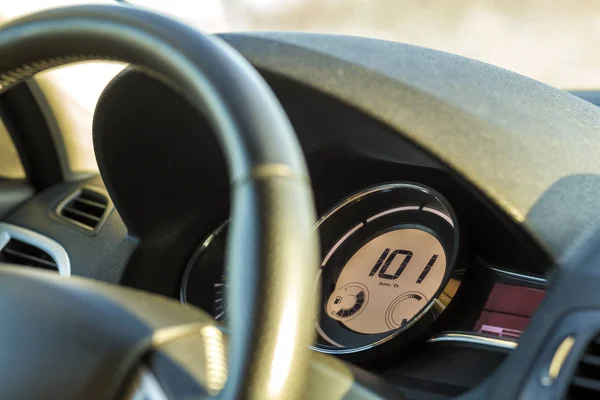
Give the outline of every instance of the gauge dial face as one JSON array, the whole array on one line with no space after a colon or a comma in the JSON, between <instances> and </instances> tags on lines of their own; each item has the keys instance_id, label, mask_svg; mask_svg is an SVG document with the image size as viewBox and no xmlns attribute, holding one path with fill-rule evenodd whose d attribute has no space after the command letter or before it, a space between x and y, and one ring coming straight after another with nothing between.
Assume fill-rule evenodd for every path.
<instances>
[{"instance_id":1,"label":"gauge dial face","mask_svg":"<svg viewBox=\"0 0 600 400\"><path fill-rule=\"evenodd\" d=\"M317 341L313 348L328 353L347 355L366 352L371 353L397 348L424 335L455 294L446 289L453 277L459 237L456 218L447 201L432 189L419 185L407 183L394 183L365 189L343 200L326 213L318 222L322 248L322 262L318 279L321 288L322 304L316 327L318 334Z\"/></svg>"},{"instance_id":2,"label":"gauge dial face","mask_svg":"<svg viewBox=\"0 0 600 400\"><path fill-rule=\"evenodd\" d=\"M331 317L341 321L348 321L359 316L365 308L368 303L368 289L363 285L359 283L353 282L336 289L331 295L327 304L327 311L331 316Z\"/></svg>"},{"instance_id":3,"label":"gauge dial face","mask_svg":"<svg viewBox=\"0 0 600 400\"><path fill-rule=\"evenodd\" d=\"M326 304L326 311L329 317L339 321L345 326L357 333L368 334L384 333L399 328L407 323L428 304L428 300L438 291L446 272L446 258L444 250L439 240L429 233L422 230L412 228L394 230L380 235L369 241L358 250L344 266L335 284L335 289L331 294Z\"/></svg>"}]
</instances>

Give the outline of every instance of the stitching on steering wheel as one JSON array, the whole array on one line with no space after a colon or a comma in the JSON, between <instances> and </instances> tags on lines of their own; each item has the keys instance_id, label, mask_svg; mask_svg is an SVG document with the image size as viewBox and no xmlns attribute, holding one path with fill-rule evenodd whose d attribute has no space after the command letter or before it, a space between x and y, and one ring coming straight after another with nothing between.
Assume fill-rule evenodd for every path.
<instances>
[{"instance_id":1,"label":"stitching on steering wheel","mask_svg":"<svg viewBox=\"0 0 600 400\"><path fill-rule=\"evenodd\" d=\"M103 55L92 54L88 55L72 55L68 56L52 57L48 59L39 61L35 61L29 64L25 64L19 67L1 74L0 75L0 93L28 78L29 78L38 73L48 69L76 62L95 60L111 61L116 59Z\"/></svg>"}]
</instances>

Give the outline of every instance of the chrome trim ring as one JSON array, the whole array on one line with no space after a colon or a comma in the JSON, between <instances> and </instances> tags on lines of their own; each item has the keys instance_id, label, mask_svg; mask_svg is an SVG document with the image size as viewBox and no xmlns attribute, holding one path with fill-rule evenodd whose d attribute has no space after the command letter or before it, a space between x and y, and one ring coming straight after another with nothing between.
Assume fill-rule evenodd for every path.
<instances>
[{"instance_id":1,"label":"chrome trim ring","mask_svg":"<svg viewBox=\"0 0 600 400\"><path fill-rule=\"evenodd\" d=\"M480 345L511 350L515 349L518 346L518 342L500 338L495 338L483 335L473 333L461 332L445 332L434 336L428 340L428 343L441 343L446 342L463 343Z\"/></svg>"},{"instance_id":2,"label":"chrome trim ring","mask_svg":"<svg viewBox=\"0 0 600 400\"><path fill-rule=\"evenodd\" d=\"M189 277L194 266L196 261L202 254L210 245L217 235L221 233L227 226L230 221L226 220L209 234L203 241L199 247L197 248L188 262L182 278L182 281L180 289L180 300L183 305L187 307L188 306L187 297L187 288L189 281Z\"/></svg>"}]
</instances>

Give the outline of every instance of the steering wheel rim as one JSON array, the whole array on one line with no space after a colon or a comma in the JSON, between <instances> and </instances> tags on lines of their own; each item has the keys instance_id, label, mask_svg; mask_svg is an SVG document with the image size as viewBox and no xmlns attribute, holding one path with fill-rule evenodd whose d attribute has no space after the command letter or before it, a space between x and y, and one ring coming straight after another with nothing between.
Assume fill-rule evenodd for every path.
<instances>
[{"instance_id":1,"label":"steering wheel rim","mask_svg":"<svg viewBox=\"0 0 600 400\"><path fill-rule=\"evenodd\" d=\"M228 296L232 309L228 323L231 329L227 383L221 396L225 398L294 398L300 395L307 368L308 346L314 335L312 321L315 310L314 279L318 265L318 243L313 227L315 216L311 187L302 153L290 123L271 90L249 63L223 41L202 34L186 25L152 12L130 7L108 6L78 6L46 11L21 18L3 26L0 32L0 87L3 91L37 73L52 67L85 60L110 60L127 62L143 67L181 93L207 117L223 148L228 165L232 195L231 225L226 258L232 275Z\"/></svg>"}]
</instances>

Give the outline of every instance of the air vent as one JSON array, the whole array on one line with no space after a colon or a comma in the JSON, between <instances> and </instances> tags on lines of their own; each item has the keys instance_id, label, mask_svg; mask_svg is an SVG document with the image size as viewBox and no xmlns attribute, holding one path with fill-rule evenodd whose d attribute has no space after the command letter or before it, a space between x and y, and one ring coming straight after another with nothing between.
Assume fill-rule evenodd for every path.
<instances>
[{"instance_id":1,"label":"air vent","mask_svg":"<svg viewBox=\"0 0 600 400\"><path fill-rule=\"evenodd\" d=\"M591 341L579 362L576 370L569 387L567 395L567 399L594 398L600 397L600 337L596 337Z\"/></svg>"},{"instance_id":2,"label":"air vent","mask_svg":"<svg viewBox=\"0 0 600 400\"><path fill-rule=\"evenodd\" d=\"M108 207L108 198L103 194L87 189L82 189L67 199L66 203L58 210L59 215L83 228L92 231L96 229L103 220Z\"/></svg>"},{"instance_id":3,"label":"air vent","mask_svg":"<svg viewBox=\"0 0 600 400\"><path fill-rule=\"evenodd\" d=\"M10 239L6 245L0 250L0 262L29 266L51 270L58 271L58 266L52 257L46 252L36 247L21 241L13 239Z\"/></svg>"}]
</instances>

